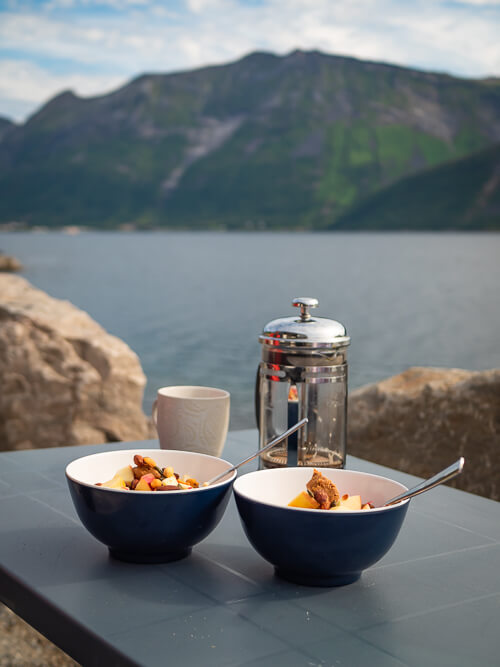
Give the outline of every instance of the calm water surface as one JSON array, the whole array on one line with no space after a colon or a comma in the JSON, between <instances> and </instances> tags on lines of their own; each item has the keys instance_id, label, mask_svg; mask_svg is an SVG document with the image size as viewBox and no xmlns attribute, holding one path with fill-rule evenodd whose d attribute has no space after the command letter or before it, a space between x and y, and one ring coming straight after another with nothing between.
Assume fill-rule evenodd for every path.
<instances>
[{"instance_id":1,"label":"calm water surface","mask_svg":"<svg viewBox=\"0 0 500 667\"><path fill-rule=\"evenodd\" d=\"M46 234L0 233L0 249L18 257L25 266L23 274L32 284L55 297L66 299L83 309L110 332L125 340L138 355L148 379L143 407L149 412L157 387L172 384L196 384L223 387L232 393L231 429L253 427L253 393L256 368L260 358L258 335L264 324L273 318L292 315L291 299L296 296L316 296L321 304L316 314L342 321L352 339L349 361L351 389L392 375L416 364L481 370L500 366L500 234L450 234L196 233L157 232L145 233L83 233L75 237L55 232Z\"/></svg>"}]
</instances>

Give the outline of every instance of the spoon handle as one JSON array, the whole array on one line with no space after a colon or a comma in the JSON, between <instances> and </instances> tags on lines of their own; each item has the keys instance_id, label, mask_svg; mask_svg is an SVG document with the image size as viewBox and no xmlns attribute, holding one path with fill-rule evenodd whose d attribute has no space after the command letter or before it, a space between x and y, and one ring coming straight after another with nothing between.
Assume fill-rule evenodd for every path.
<instances>
[{"instance_id":1,"label":"spoon handle","mask_svg":"<svg viewBox=\"0 0 500 667\"><path fill-rule=\"evenodd\" d=\"M203 486L207 486L224 477L241 466L251 461L259 455L267 451L288 437L308 422L308 418L305 417L281 434L272 440L266 445L250 456L237 464L229 468L222 473L211 479L207 482L205 482Z\"/></svg>"},{"instance_id":2,"label":"spoon handle","mask_svg":"<svg viewBox=\"0 0 500 667\"><path fill-rule=\"evenodd\" d=\"M383 506L387 506L392 505L422 493L431 489L438 485L450 480L462 472L465 461L464 457L460 457L457 461L445 469L441 471L432 477L426 480L406 491L385 502Z\"/></svg>"}]
</instances>

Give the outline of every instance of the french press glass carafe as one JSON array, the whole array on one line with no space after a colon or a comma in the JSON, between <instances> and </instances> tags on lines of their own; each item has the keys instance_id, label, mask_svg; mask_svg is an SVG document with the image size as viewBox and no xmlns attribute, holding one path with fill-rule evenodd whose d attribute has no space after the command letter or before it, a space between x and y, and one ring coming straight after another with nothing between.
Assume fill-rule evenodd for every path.
<instances>
[{"instance_id":1,"label":"french press glass carafe","mask_svg":"<svg viewBox=\"0 0 500 667\"><path fill-rule=\"evenodd\" d=\"M309 422L296 433L260 457L260 468L294 466L305 466L343 468L345 460L347 415L347 350L350 340L343 325L336 321L324 318L313 318L309 310L318 306L318 299L302 297L293 300L292 305L300 309L300 316L277 319L268 323L259 338L262 348L262 358L258 370L256 388L256 410L261 448L300 419L307 417Z\"/></svg>"}]
</instances>

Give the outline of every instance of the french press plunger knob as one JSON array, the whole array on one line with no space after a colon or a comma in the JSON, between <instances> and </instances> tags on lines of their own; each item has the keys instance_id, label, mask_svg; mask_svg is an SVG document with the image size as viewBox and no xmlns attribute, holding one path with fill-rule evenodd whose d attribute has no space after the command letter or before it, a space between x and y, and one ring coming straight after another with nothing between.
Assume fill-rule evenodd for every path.
<instances>
[{"instance_id":1,"label":"french press plunger knob","mask_svg":"<svg viewBox=\"0 0 500 667\"><path fill-rule=\"evenodd\" d=\"M300 307L301 311L300 315L301 321L307 321L311 319L311 315L308 309L318 307L319 303L318 299L309 297L300 297L292 300L292 305L296 307Z\"/></svg>"}]
</instances>

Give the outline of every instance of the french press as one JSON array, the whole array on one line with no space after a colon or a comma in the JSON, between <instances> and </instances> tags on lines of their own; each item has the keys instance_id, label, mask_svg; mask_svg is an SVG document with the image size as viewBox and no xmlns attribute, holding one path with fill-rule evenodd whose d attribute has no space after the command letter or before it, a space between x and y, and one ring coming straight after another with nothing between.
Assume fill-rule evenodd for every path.
<instances>
[{"instance_id":1,"label":"french press","mask_svg":"<svg viewBox=\"0 0 500 667\"><path fill-rule=\"evenodd\" d=\"M300 419L307 417L308 423L285 441L260 456L260 468L268 468L292 466L306 466L340 468L344 467L346 447L347 407L347 350L350 340L343 325L337 321L312 316L309 310L318 306L318 300L310 297L300 297L293 300L292 305L300 309L300 316L276 319L268 323L259 337L262 348L262 359L258 368L256 386L256 412L261 448Z\"/></svg>"}]
</instances>

